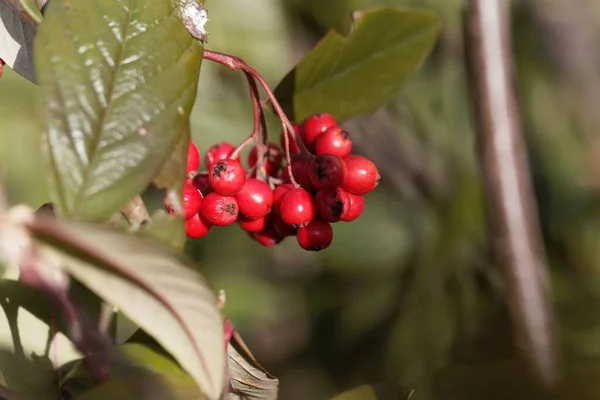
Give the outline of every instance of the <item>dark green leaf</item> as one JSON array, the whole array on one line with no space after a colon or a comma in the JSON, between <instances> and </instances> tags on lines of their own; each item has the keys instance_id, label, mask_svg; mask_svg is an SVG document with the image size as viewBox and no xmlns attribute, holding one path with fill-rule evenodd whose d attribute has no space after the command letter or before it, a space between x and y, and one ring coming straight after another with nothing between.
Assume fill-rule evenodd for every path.
<instances>
[{"instance_id":1,"label":"dark green leaf","mask_svg":"<svg viewBox=\"0 0 600 400\"><path fill-rule=\"evenodd\" d=\"M42 147L47 166L52 199L61 213L80 219L106 220L146 187L171 156L184 131L195 97L202 56L202 46L190 36L175 11L171 0L115 2L99 0L79 1L53 0L47 10L35 46L37 78L41 87L43 126Z\"/></svg>"},{"instance_id":2,"label":"dark green leaf","mask_svg":"<svg viewBox=\"0 0 600 400\"><path fill-rule=\"evenodd\" d=\"M40 362L35 362L26 358L22 355L17 354L10 350L4 348L0 348L0 370L4 377L7 387L23 395L25 400L56 400L58 397L58 391L56 383L56 373L53 369L49 359L46 363Z\"/></svg>"},{"instance_id":3,"label":"dark green leaf","mask_svg":"<svg viewBox=\"0 0 600 400\"><path fill-rule=\"evenodd\" d=\"M125 233L84 224L39 218L30 224L29 228L37 239L54 248L64 259L63 267L70 274L89 288L108 303L117 306L128 318L154 337L161 346L172 355L193 378L203 392L211 398L218 398L224 386L225 358L223 323L215 296L203 278L168 248L155 241L138 237Z\"/></svg>"},{"instance_id":4,"label":"dark green leaf","mask_svg":"<svg viewBox=\"0 0 600 400\"><path fill-rule=\"evenodd\" d=\"M334 31L330 31L320 42L284 79L276 90L275 94L286 110L296 121L300 121L310 114L318 112L330 112L340 120L375 110L393 98L407 78L423 63L435 44L440 28L439 18L433 13L426 11L386 7L362 11L355 14L355 22L349 35L345 37Z\"/></svg>"},{"instance_id":5,"label":"dark green leaf","mask_svg":"<svg viewBox=\"0 0 600 400\"><path fill-rule=\"evenodd\" d=\"M154 181L159 188L172 189L181 189L185 180L187 165L187 159L189 144L191 137L191 129L189 119L183 127L183 131L175 148L170 158L159 173L155 178Z\"/></svg>"}]
</instances>

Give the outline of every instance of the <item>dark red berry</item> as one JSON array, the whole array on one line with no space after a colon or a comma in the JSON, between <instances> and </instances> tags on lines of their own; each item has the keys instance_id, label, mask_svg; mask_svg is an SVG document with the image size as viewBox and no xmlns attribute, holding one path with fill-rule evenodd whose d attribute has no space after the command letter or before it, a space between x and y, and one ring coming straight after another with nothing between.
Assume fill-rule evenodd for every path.
<instances>
[{"instance_id":1,"label":"dark red berry","mask_svg":"<svg viewBox=\"0 0 600 400\"><path fill-rule=\"evenodd\" d=\"M209 168L215 163L222 160L229 158L231 154L235 151L235 146L229 143L221 142L210 147L205 155L205 163L207 168ZM240 161L239 155L236 160Z\"/></svg>"},{"instance_id":2,"label":"dark red berry","mask_svg":"<svg viewBox=\"0 0 600 400\"><path fill-rule=\"evenodd\" d=\"M347 167L347 174L342 186L346 191L360 195L365 194L373 190L378 184L380 177L380 175L376 166L372 161L365 157L357 155L350 155L344 159Z\"/></svg>"},{"instance_id":3,"label":"dark red berry","mask_svg":"<svg viewBox=\"0 0 600 400\"><path fill-rule=\"evenodd\" d=\"M319 251L329 247L333 239L333 231L330 224L319 219L315 219L306 226L298 229L297 234L297 240L299 244L303 249L311 251Z\"/></svg>"},{"instance_id":4,"label":"dark red berry","mask_svg":"<svg viewBox=\"0 0 600 400\"><path fill-rule=\"evenodd\" d=\"M300 152L300 148L297 143L295 139L286 131L289 141L289 148L290 154L295 154ZM300 124L293 124L294 130L299 140L303 140L303 126ZM284 132L282 132L280 138L280 144L285 154L285 139Z\"/></svg>"},{"instance_id":5,"label":"dark red berry","mask_svg":"<svg viewBox=\"0 0 600 400\"><path fill-rule=\"evenodd\" d=\"M215 192L211 192L204 198L201 212L201 216L205 218L211 224L219 226L225 226L233 224L237 220L238 214L238 205L235 197L221 195Z\"/></svg>"},{"instance_id":6,"label":"dark red berry","mask_svg":"<svg viewBox=\"0 0 600 400\"><path fill-rule=\"evenodd\" d=\"M213 191L211 187L209 182L208 175L204 174L197 174L191 181L194 186L200 191L203 196L205 196L209 193Z\"/></svg>"},{"instance_id":7,"label":"dark red berry","mask_svg":"<svg viewBox=\"0 0 600 400\"><path fill-rule=\"evenodd\" d=\"M342 216L342 221L349 222L357 219L362 213L364 209L365 199L363 195L358 195L351 193L347 192L350 202L350 210L346 214Z\"/></svg>"},{"instance_id":8,"label":"dark red berry","mask_svg":"<svg viewBox=\"0 0 600 400\"><path fill-rule=\"evenodd\" d=\"M347 174L347 170L345 162L338 156L331 154L325 154L314 157L309 166L309 177L315 188L320 189L341 186Z\"/></svg>"},{"instance_id":9,"label":"dark red berry","mask_svg":"<svg viewBox=\"0 0 600 400\"><path fill-rule=\"evenodd\" d=\"M284 238L288 236L294 236L296 233L296 228L293 226L288 224L283 220L279 214L273 213L269 215L271 215L271 224L276 233L281 237Z\"/></svg>"},{"instance_id":10,"label":"dark red berry","mask_svg":"<svg viewBox=\"0 0 600 400\"><path fill-rule=\"evenodd\" d=\"M294 188L293 184L289 183L284 183L286 184L277 185L273 191L273 201L272 210L276 212L280 212L280 207L281 201L284 195L290 190Z\"/></svg>"},{"instance_id":11,"label":"dark red berry","mask_svg":"<svg viewBox=\"0 0 600 400\"><path fill-rule=\"evenodd\" d=\"M185 220L191 217L199 212L201 208L202 204L202 196L199 190L195 186L190 183L185 183L182 190L182 203L184 215Z\"/></svg>"},{"instance_id":12,"label":"dark red berry","mask_svg":"<svg viewBox=\"0 0 600 400\"><path fill-rule=\"evenodd\" d=\"M254 233L262 231L269 225L269 216L267 215L260 218L255 219L251 219L241 214L238 217L238 223L242 229L247 232Z\"/></svg>"},{"instance_id":13,"label":"dark red berry","mask_svg":"<svg viewBox=\"0 0 600 400\"><path fill-rule=\"evenodd\" d=\"M337 126L334 126L325 131L322 135L320 135L315 144L315 155L329 154L333 154L343 159L344 158L351 154L352 148L352 141L348 132Z\"/></svg>"},{"instance_id":14,"label":"dark red berry","mask_svg":"<svg viewBox=\"0 0 600 400\"><path fill-rule=\"evenodd\" d=\"M308 157L296 156L292 161L291 165L292 173L297 183L305 189L310 191L314 190L314 186L311 181L309 175L309 169L310 163L314 157ZM289 171L287 167L285 167L283 172L282 177L286 182L290 182Z\"/></svg>"},{"instance_id":15,"label":"dark red berry","mask_svg":"<svg viewBox=\"0 0 600 400\"><path fill-rule=\"evenodd\" d=\"M191 141L190 141L188 150L187 167L187 172L199 170L198 169L200 166L200 154L195 144Z\"/></svg>"},{"instance_id":16,"label":"dark red berry","mask_svg":"<svg viewBox=\"0 0 600 400\"><path fill-rule=\"evenodd\" d=\"M304 143L309 150L313 150L315 143L319 136L327 130L332 127L337 126L337 122L335 118L330 114L326 113L318 113L310 116L305 120L304 125Z\"/></svg>"},{"instance_id":17,"label":"dark red berry","mask_svg":"<svg viewBox=\"0 0 600 400\"><path fill-rule=\"evenodd\" d=\"M238 204L240 213L251 219L261 218L270 212L273 202L273 191L268 184L258 179L250 178L243 187L241 191L235 196Z\"/></svg>"},{"instance_id":18,"label":"dark red berry","mask_svg":"<svg viewBox=\"0 0 600 400\"><path fill-rule=\"evenodd\" d=\"M194 239L198 239L205 236L209 231L211 229L212 225L207 221L199 214L195 214L195 215L185 221L185 233L187 237Z\"/></svg>"},{"instance_id":19,"label":"dark red berry","mask_svg":"<svg viewBox=\"0 0 600 400\"><path fill-rule=\"evenodd\" d=\"M252 234L252 236L257 242L266 247L272 247L281 242L283 238L276 233L272 227L267 227L265 230Z\"/></svg>"},{"instance_id":20,"label":"dark red berry","mask_svg":"<svg viewBox=\"0 0 600 400\"><path fill-rule=\"evenodd\" d=\"M277 145L273 143L269 143L267 150L265 154L265 171L268 176L276 176L279 171L280 171L284 157L282 151ZM251 168L256 166L257 160L257 154L258 152L256 147L253 147L249 154L248 159L248 166Z\"/></svg>"},{"instance_id":21,"label":"dark red berry","mask_svg":"<svg viewBox=\"0 0 600 400\"><path fill-rule=\"evenodd\" d=\"M314 200L309 192L302 188L296 188L289 191L283 196L280 207L280 214L282 218L287 224L299 227L305 226L314 218L316 213Z\"/></svg>"},{"instance_id":22,"label":"dark red berry","mask_svg":"<svg viewBox=\"0 0 600 400\"><path fill-rule=\"evenodd\" d=\"M315 197L315 201L317 213L322 220L332 223L337 222L344 219L350 211L351 205L349 193L340 188L331 188L327 189L323 189L318 192Z\"/></svg>"},{"instance_id":23,"label":"dark red berry","mask_svg":"<svg viewBox=\"0 0 600 400\"><path fill-rule=\"evenodd\" d=\"M208 176L210 185L217 193L224 195L235 195L240 191L246 182L246 172L238 160L226 159L217 162L211 166Z\"/></svg>"}]
</instances>

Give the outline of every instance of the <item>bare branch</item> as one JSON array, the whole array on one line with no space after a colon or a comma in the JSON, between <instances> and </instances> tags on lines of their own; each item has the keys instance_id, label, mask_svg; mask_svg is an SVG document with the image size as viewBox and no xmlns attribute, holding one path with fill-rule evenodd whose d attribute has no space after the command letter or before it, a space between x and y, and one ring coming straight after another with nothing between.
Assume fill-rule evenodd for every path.
<instances>
[{"instance_id":1,"label":"bare branch","mask_svg":"<svg viewBox=\"0 0 600 400\"><path fill-rule=\"evenodd\" d=\"M487 191L494 235L492 240L496 256L505 273L508 287L508 303L514 327L517 345L526 364L540 383L546 387L552 387L558 378L554 320L549 298L546 258L540 232L536 206L533 200L533 193L515 93L512 84L514 77L512 69L513 63L510 49L507 2L500 0L470 0L467 11L467 52L470 70L469 77L477 126L478 154Z\"/></svg>"}]
</instances>

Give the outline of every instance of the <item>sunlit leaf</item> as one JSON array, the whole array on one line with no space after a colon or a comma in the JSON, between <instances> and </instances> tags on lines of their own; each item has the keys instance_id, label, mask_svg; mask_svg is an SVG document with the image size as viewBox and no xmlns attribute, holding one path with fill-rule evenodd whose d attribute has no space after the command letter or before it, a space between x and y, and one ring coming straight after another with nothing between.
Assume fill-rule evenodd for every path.
<instances>
[{"instance_id":1,"label":"sunlit leaf","mask_svg":"<svg viewBox=\"0 0 600 400\"><path fill-rule=\"evenodd\" d=\"M41 12L37 5L35 0L19 0L23 8L27 13L35 22L39 24L42 20L43 17Z\"/></svg>"},{"instance_id":2,"label":"sunlit leaf","mask_svg":"<svg viewBox=\"0 0 600 400\"><path fill-rule=\"evenodd\" d=\"M202 394L193 379L186 373L170 358L153 350L145 345L137 344L126 344L118 347L119 354L132 364L122 362L114 364L112 368L112 378L116 380L123 378L135 376L135 381L144 381L151 380L154 387L164 392L169 396L175 399L188 399L195 400L201 398ZM81 397L84 393L89 391L96 384L81 361L71 369L63 382L64 389L77 398ZM140 382L135 382L134 386L139 390Z\"/></svg>"},{"instance_id":3,"label":"sunlit leaf","mask_svg":"<svg viewBox=\"0 0 600 400\"><path fill-rule=\"evenodd\" d=\"M257 400L261 399L266 400L277 399L279 382L277 378L268 373L256 360L239 335L235 332L227 348L229 372L233 394L239 399Z\"/></svg>"},{"instance_id":4,"label":"sunlit leaf","mask_svg":"<svg viewBox=\"0 0 600 400\"><path fill-rule=\"evenodd\" d=\"M216 303L216 297L203 278L176 256L166 247L155 241L88 225L52 220L38 219L29 226L37 239L55 248L65 259L65 267L68 272L110 304L114 305L129 318L156 339L164 349L170 353L193 378L203 392L211 399L218 398L224 386L225 358L223 322Z\"/></svg>"},{"instance_id":5,"label":"sunlit leaf","mask_svg":"<svg viewBox=\"0 0 600 400\"><path fill-rule=\"evenodd\" d=\"M53 0L46 11L35 46L36 72L41 88L43 125L42 148L48 171L51 198L61 213L78 219L106 220L146 187L171 156L182 135L195 99L203 47L190 36L175 11L171 0L119 2L97 0L83 1Z\"/></svg>"},{"instance_id":6,"label":"sunlit leaf","mask_svg":"<svg viewBox=\"0 0 600 400\"><path fill-rule=\"evenodd\" d=\"M300 121L310 114L318 112L328 112L333 114L340 120L375 110L393 98L404 82L423 62L431 51L437 39L440 28L439 18L433 13L423 10L385 7L370 10L360 11L355 14L355 22L349 35L345 37L332 29L317 45L284 79L276 90L276 95L287 111L296 121Z\"/></svg>"}]
</instances>

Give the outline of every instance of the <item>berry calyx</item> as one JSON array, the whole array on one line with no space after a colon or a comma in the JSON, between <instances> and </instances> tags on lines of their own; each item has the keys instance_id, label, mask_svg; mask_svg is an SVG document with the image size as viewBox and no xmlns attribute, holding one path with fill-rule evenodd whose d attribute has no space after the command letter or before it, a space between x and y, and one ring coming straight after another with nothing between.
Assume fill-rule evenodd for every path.
<instances>
[{"instance_id":1,"label":"berry calyx","mask_svg":"<svg viewBox=\"0 0 600 400\"><path fill-rule=\"evenodd\" d=\"M182 191L182 202L184 218L188 219L199 212L202 206L202 196L199 190L192 184L188 182L184 184Z\"/></svg>"},{"instance_id":2,"label":"berry calyx","mask_svg":"<svg viewBox=\"0 0 600 400\"><path fill-rule=\"evenodd\" d=\"M295 188L288 191L282 198L280 206L280 214L282 218L288 225L292 225L296 227L302 227L307 225L314 218L316 213L314 200L309 192L302 188Z\"/></svg>"},{"instance_id":3,"label":"berry calyx","mask_svg":"<svg viewBox=\"0 0 600 400\"><path fill-rule=\"evenodd\" d=\"M337 126L337 122L335 118L331 114L327 113L318 113L307 117L304 123L304 143L309 150L313 150L315 143L319 136L327 130L332 127Z\"/></svg>"},{"instance_id":4,"label":"berry calyx","mask_svg":"<svg viewBox=\"0 0 600 400\"><path fill-rule=\"evenodd\" d=\"M316 219L306 226L298 229L297 234L297 240L299 244L303 249L311 251L320 251L330 246L333 239L333 231L331 225L327 222Z\"/></svg>"},{"instance_id":5,"label":"berry calyx","mask_svg":"<svg viewBox=\"0 0 600 400\"><path fill-rule=\"evenodd\" d=\"M294 185L290 183L284 183L286 184L277 185L273 191L273 199L272 210L276 212L280 212L280 209L281 201L283 197L289 190L294 189Z\"/></svg>"},{"instance_id":6,"label":"berry calyx","mask_svg":"<svg viewBox=\"0 0 600 400\"><path fill-rule=\"evenodd\" d=\"M188 150L187 167L187 172L199 170L198 169L200 166L200 154L198 149L195 144L191 141L190 141Z\"/></svg>"},{"instance_id":7,"label":"berry calyx","mask_svg":"<svg viewBox=\"0 0 600 400\"><path fill-rule=\"evenodd\" d=\"M373 190L378 184L380 177L380 175L376 166L372 161L365 157L357 155L350 155L344 159L347 167L347 173L343 183L342 188L351 193L360 195L365 194Z\"/></svg>"},{"instance_id":8,"label":"berry calyx","mask_svg":"<svg viewBox=\"0 0 600 400\"><path fill-rule=\"evenodd\" d=\"M350 207L349 211L342 216L342 221L349 222L356 220L360 216L364 210L365 200L363 195L358 195L348 192L346 192L350 201Z\"/></svg>"},{"instance_id":9,"label":"berry calyx","mask_svg":"<svg viewBox=\"0 0 600 400\"><path fill-rule=\"evenodd\" d=\"M265 154L265 173L269 176L276 176L280 170L282 166L283 158L284 158L281 150L277 145L273 143L269 143L267 150ZM251 150L248 156L248 166L251 168L256 166L257 160L257 149L255 145Z\"/></svg>"},{"instance_id":10,"label":"berry calyx","mask_svg":"<svg viewBox=\"0 0 600 400\"><path fill-rule=\"evenodd\" d=\"M340 188L332 188L328 189L323 189L318 192L315 197L315 201L317 213L322 220L332 223L340 221L346 218L351 209L351 201L348 193Z\"/></svg>"},{"instance_id":11,"label":"berry calyx","mask_svg":"<svg viewBox=\"0 0 600 400\"><path fill-rule=\"evenodd\" d=\"M331 154L324 154L313 158L309 166L308 172L311 183L318 189L341 186L347 174L347 168L345 162L338 156Z\"/></svg>"},{"instance_id":12,"label":"berry calyx","mask_svg":"<svg viewBox=\"0 0 600 400\"><path fill-rule=\"evenodd\" d=\"M215 163L222 160L228 159L235 150L235 146L229 143L225 142L221 142L210 147L205 155L205 165L209 168ZM241 161L240 157L237 157L236 160Z\"/></svg>"},{"instance_id":13,"label":"berry calyx","mask_svg":"<svg viewBox=\"0 0 600 400\"><path fill-rule=\"evenodd\" d=\"M194 239L198 239L204 237L208 233L212 226L212 225L199 214L195 214L195 215L186 220L184 224L185 233L187 237Z\"/></svg>"},{"instance_id":14,"label":"berry calyx","mask_svg":"<svg viewBox=\"0 0 600 400\"><path fill-rule=\"evenodd\" d=\"M238 214L238 205L235 197L222 195L215 192L210 193L204 198L201 210L201 216L213 225L222 226L227 226L232 224L237 220Z\"/></svg>"},{"instance_id":15,"label":"berry calyx","mask_svg":"<svg viewBox=\"0 0 600 400\"><path fill-rule=\"evenodd\" d=\"M268 184L260 180L253 178L249 178L246 183L236 197L240 213L251 219L255 219L263 217L270 212L273 202L273 191Z\"/></svg>"},{"instance_id":16,"label":"berry calyx","mask_svg":"<svg viewBox=\"0 0 600 400\"><path fill-rule=\"evenodd\" d=\"M214 163L210 168L208 176L210 186L216 192L223 195L235 195L241 190L246 182L246 173L239 161L232 159L225 159Z\"/></svg>"},{"instance_id":17,"label":"berry calyx","mask_svg":"<svg viewBox=\"0 0 600 400\"><path fill-rule=\"evenodd\" d=\"M335 126L328 129L322 134L318 138L315 143L315 155L329 154L333 154L343 159L344 158L351 154L352 148L352 141L348 132L337 126Z\"/></svg>"},{"instance_id":18,"label":"berry calyx","mask_svg":"<svg viewBox=\"0 0 600 400\"><path fill-rule=\"evenodd\" d=\"M269 220L268 216L264 216L260 218L255 219L251 219L241 214L238 217L238 223L241 228L245 231L250 233L254 233L262 231L267 228L269 224Z\"/></svg>"}]
</instances>

